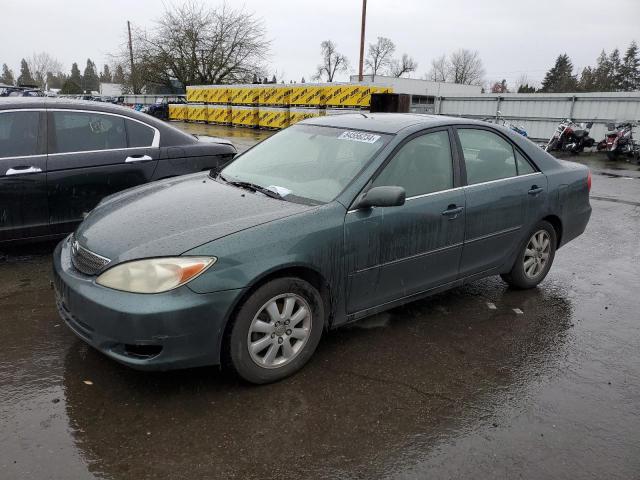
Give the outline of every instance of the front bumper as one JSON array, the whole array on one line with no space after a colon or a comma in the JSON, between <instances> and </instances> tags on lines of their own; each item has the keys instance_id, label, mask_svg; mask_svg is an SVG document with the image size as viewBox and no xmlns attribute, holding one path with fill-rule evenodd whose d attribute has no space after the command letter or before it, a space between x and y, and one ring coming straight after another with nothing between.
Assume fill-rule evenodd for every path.
<instances>
[{"instance_id":1,"label":"front bumper","mask_svg":"<svg viewBox=\"0 0 640 480\"><path fill-rule=\"evenodd\" d=\"M226 321L243 290L237 289L205 294L195 293L186 286L160 294L137 294L118 291L97 285L94 278L78 272L71 264L69 243L66 238L56 247L53 257L53 272L57 306L61 317L73 332L83 340L116 361L138 369L149 370L164 370L218 364L220 360L220 347Z\"/></svg>"}]
</instances>

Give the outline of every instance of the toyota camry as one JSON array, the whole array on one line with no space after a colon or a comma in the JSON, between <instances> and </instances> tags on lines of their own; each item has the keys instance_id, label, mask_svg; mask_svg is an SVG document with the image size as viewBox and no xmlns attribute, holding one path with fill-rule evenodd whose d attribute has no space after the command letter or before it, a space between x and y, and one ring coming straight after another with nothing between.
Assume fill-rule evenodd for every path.
<instances>
[{"instance_id":1,"label":"toyota camry","mask_svg":"<svg viewBox=\"0 0 640 480\"><path fill-rule=\"evenodd\" d=\"M53 259L58 310L68 326L82 339L115 360L138 369L167 369L220 364L253 383L277 381L300 369L314 353L323 332L397 306L492 275L499 275L514 288L535 288L547 275L558 250L583 232L590 218L590 172L582 165L557 160L525 138L505 128L465 119L406 114L351 114L309 119L278 133L239 156L225 168L151 183L105 198L72 233L57 246Z\"/></svg>"}]
</instances>

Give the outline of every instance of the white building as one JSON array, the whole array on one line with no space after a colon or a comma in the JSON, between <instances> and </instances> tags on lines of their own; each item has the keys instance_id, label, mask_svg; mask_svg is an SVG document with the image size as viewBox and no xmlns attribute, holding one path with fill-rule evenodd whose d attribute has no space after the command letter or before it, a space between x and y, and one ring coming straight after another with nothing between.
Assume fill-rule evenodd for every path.
<instances>
[{"instance_id":1,"label":"white building","mask_svg":"<svg viewBox=\"0 0 640 480\"><path fill-rule=\"evenodd\" d=\"M108 96L115 97L122 96L123 93L121 84L113 83L105 83L101 82L99 88L100 89L99 94L103 96Z\"/></svg>"},{"instance_id":2,"label":"white building","mask_svg":"<svg viewBox=\"0 0 640 480\"><path fill-rule=\"evenodd\" d=\"M363 75L363 83L378 83L385 86L389 86L393 88L394 93L408 94L411 95L411 102L410 111L416 113L435 113L435 105L437 97L455 96L467 96L480 95L482 91L482 87L477 85L467 85L445 82L436 82L427 80L378 75L374 77L371 75ZM358 83L358 75L352 75L349 82Z\"/></svg>"}]
</instances>

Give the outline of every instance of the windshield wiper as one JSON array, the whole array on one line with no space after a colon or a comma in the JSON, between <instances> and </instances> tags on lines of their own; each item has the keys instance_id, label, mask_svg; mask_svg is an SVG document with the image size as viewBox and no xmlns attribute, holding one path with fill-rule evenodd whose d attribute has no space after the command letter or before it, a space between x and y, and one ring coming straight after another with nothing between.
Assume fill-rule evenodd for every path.
<instances>
[{"instance_id":1,"label":"windshield wiper","mask_svg":"<svg viewBox=\"0 0 640 480\"><path fill-rule=\"evenodd\" d=\"M238 181L231 181L226 179L220 175L221 179L231 185L261 193L272 198L284 200L284 197L275 191L250 182Z\"/></svg>"}]
</instances>

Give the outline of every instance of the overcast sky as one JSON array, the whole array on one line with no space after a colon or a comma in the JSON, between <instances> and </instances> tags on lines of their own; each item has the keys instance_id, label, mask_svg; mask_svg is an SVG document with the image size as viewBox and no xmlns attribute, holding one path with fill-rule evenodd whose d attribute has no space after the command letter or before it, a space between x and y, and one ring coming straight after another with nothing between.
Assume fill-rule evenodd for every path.
<instances>
[{"instance_id":1,"label":"overcast sky","mask_svg":"<svg viewBox=\"0 0 640 480\"><path fill-rule=\"evenodd\" d=\"M423 77L433 58L460 48L478 50L485 65L487 80L505 79L512 84L524 72L533 81L540 81L559 53L567 52L578 69L593 63L601 50L626 49L631 40L640 41L640 0L617 0L613 3L600 0L438 0L368 0L366 41L371 42L378 36L390 37L396 44L398 54L406 52L418 61L418 71L411 76ZM100 68L124 40L127 19L137 26L151 27L168 2L159 0L104 0L99 2L72 0L1 0L0 5L0 64L7 63L18 77L20 59L35 52L46 51L61 61L67 71L75 60L83 71L87 58L93 59ZM242 6L264 19L272 43L271 73L276 70L288 80L310 79L319 60L319 45L322 40L332 39L351 62L350 73L357 73L361 0L247 0L240 2L228 0L230 6ZM211 5L219 4L218 0L208 0Z\"/></svg>"}]
</instances>

